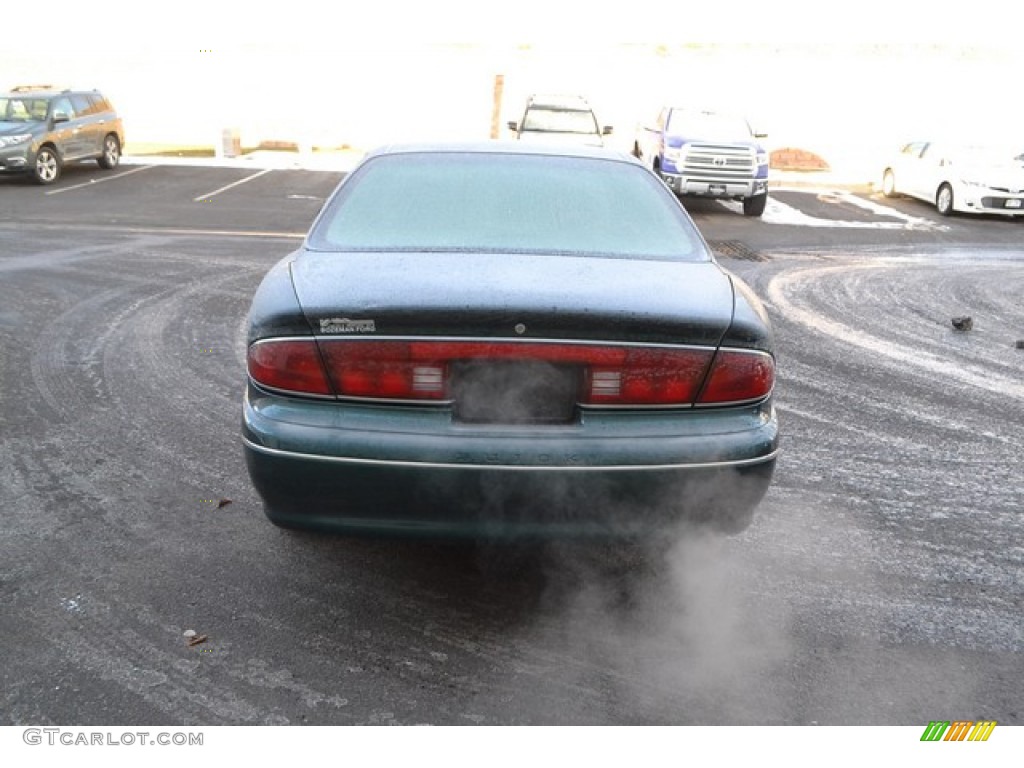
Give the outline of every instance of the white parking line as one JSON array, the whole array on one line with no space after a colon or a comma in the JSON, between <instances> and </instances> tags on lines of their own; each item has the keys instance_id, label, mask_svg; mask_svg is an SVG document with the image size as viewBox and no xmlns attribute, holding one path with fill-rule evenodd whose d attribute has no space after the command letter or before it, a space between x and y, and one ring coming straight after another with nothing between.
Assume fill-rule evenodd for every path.
<instances>
[{"instance_id":1,"label":"white parking line","mask_svg":"<svg viewBox=\"0 0 1024 768\"><path fill-rule=\"evenodd\" d=\"M766 209L761 219L764 223L794 226L829 228L848 228L894 230L948 231L950 226L906 214L895 209L859 197L847 192L831 192L827 194L835 200L857 206L879 216L883 216L898 221L876 221L825 219L808 214L773 197L770 191ZM742 213L742 208L739 202L719 199L718 203L737 213ZM791 191L808 192L805 188L793 189L779 188L779 191ZM826 193L818 192L819 199Z\"/></svg>"},{"instance_id":2,"label":"white parking line","mask_svg":"<svg viewBox=\"0 0 1024 768\"><path fill-rule=\"evenodd\" d=\"M846 192L834 192L831 196L837 200L859 207L877 215L895 219L899 221L859 221L824 219L807 214L770 196L765 214L761 219L767 223L818 227L903 230L948 231L949 226L905 214L895 209L872 202Z\"/></svg>"},{"instance_id":3,"label":"white parking line","mask_svg":"<svg viewBox=\"0 0 1024 768\"><path fill-rule=\"evenodd\" d=\"M79 184L52 190L46 192L45 195L54 195L69 191L91 186L116 179L153 168L153 165L147 165L113 175L106 176L96 179L90 179L90 181Z\"/></svg>"},{"instance_id":4,"label":"white parking line","mask_svg":"<svg viewBox=\"0 0 1024 768\"><path fill-rule=\"evenodd\" d=\"M264 169L248 177L232 183L206 194L197 197L192 200L195 202L203 202L223 192L269 173L275 169Z\"/></svg>"},{"instance_id":5,"label":"white parking line","mask_svg":"<svg viewBox=\"0 0 1024 768\"><path fill-rule=\"evenodd\" d=\"M158 227L95 225L84 224L76 225L76 229L103 232L117 232L135 234L148 234L192 237L197 236L255 238L298 240L305 239L306 233L261 230L238 230ZM63 225L55 225L41 223L32 225L36 228L56 231L67 228ZM0 223L0 230L10 228L4 223Z\"/></svg>"}]
</instances>

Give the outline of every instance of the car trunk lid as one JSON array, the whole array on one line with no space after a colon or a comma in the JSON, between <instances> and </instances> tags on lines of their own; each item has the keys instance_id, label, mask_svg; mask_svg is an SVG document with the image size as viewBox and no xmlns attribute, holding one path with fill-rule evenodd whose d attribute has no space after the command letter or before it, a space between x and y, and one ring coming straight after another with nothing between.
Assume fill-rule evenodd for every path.
<instances>
[{"instance_id":1,"label":"car trunk lid","mask_svg":"<svg viewBox=\"0 0 1024 768\"><path fill-rule=\"evenodd\" d=\"M690 262L527 254L407 253L324 253L307 251L292 264L292 277L299 302L315 334L334 336L417 336L483 339L506 338L716 346L732 320L733 290L729 277L714 261Z\"/></svg>"}]
</instances>

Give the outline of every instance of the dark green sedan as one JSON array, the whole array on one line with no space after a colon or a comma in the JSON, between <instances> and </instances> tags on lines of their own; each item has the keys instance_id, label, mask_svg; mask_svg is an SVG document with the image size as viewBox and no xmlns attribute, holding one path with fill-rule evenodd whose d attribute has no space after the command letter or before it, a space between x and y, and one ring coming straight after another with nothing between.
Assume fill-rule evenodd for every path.
<instances>
[{"instance_id":1,"label":"dark green sedan","mask_svg":"<svg viewBox=\"0 0 1024 768\"><path fill-rule=\"evenodd\" d=\"M464 537L634 535L690 524L725 531L743 530L770 484L778 449L778 424L772 401L775 367L770 328L763 306L749 288L719 265L678 200L654 174L630 157L607 151L494 142L478 144L387 147L370 154L338 186L313 224L302 247L276 264L263 279L251 305L242 432L248 470L270 520L278 525L357 532Z\"/></svg>"}]
</instances>

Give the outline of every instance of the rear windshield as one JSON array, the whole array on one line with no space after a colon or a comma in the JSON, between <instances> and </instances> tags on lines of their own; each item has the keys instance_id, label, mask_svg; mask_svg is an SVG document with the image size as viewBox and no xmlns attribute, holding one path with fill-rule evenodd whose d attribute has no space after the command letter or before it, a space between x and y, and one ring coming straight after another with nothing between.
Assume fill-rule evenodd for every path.
<instances>
[{"instance_id":1,"label":"rear windshield","mask_svg":"<svg viewBox=\"0 0 1024 768\"><path fill-rule=\"evenodd\" d=\"M521 127L522 131L556 132L586 134L600 134L593 112L587 111L530 106L526 111Z\"/></svg>"},{"instance_id":2,"label":"rear windshield","mask_svg":"<svg viewBox=\"0 0 1024 768\"><path fill-rule=\"evenodd\" d=\"M377 251L519 252L693 261L710 261L707 250L682 206L655 176L641 166L612 159L492 153L436 152L386 155L368 160L345 181L310 233L307 245L314 250Z\"/></svg>"}]
</instances>

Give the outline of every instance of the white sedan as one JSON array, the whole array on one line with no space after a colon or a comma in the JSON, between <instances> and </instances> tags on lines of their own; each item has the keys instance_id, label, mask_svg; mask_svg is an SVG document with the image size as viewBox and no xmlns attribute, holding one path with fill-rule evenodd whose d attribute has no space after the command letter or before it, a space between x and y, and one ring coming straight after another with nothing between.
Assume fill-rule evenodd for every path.
<instances>
[{"instance_id":1,"label":"white sedan","mask_svg":"<svg viewBox=\"0 0 1024 768\"><path fill-rule=\"evenodd\" d=\"M903 194L934 204L940 214L947 215L957 212L1024 216L1024 146L1002 147L946 144L922 141L906 144L897 156L883 169L882 192L888 197Z\"/></svg>"}]
</instances>

